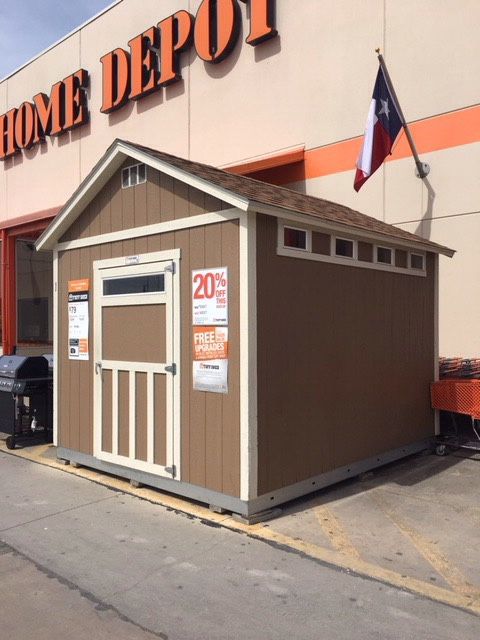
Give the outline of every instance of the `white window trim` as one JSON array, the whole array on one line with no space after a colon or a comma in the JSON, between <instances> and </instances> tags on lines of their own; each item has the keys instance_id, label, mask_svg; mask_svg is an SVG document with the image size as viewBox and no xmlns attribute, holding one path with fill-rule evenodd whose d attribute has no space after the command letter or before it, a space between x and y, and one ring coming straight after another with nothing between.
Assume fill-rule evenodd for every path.
<instances>
[{"instance_id":1,"label":"white window trim","mask_svg":"<svg viewBox=\"0 0 480 640\"><path fill-rule=\"evenodd\" d=\"M136 163L123 168L122 167L121 174L121 188L124 189L130 188L138 185L143 184L147 181L147 165L144 163ZM138 180L135 184L131 184L131 171L134 167L138 167L143 165L145 166L145 172L144 179ZM124 187L124 179L123 179L125 171L128 171L129 176L128 181L128 185ZM137 175L138 177L138 170Z\"/></svg>"},{"instance_id":2,"label":"white window trim","mask_svg":"<svg viewBox=\"0 0 480 640\"><path fill-rule=\"evenodd\" d=\"M318 253L312 253L311 248L311 229L294 226L279 220L277 228L277 255L292 258L300 258L304 260L312 260L315 262L325 262L363 269L369 269L425 278L427 274L425 269L413 269L409 267L397 267L395 264L395 248L382 245L377 245L368 239L357 238L347 238L343 236L337 236L333 235L327 231L320 229L321 232L330 235L330 255ZM303 249L289 247L285 247L283 243L285 227L306 231L310 237L309 245L310 251ZM334 252L336 238L340 240L347 240L354 243L354 258L350 258L346 256L337 256ZM358 259L358 242L363 241L372 244L374 254L372 262L364 262ZM375 262L376 254L376 246L382 247L386 249L391 249L392 253L392 264L387 264L384 262ZM406 250L408 263L410 266L410 253L417 255L423 255L418 251L410 251ZM424 267L426 263L426 254L424 254Z\"/></svg>"},{"instance_id":3,"label":"white window trim","mask_svg":"<svg viewBox=\"0 0 480 640\"><path fill-rule=\"evenodd\" d=\"M312 253L312 232L310 229L304 228L282 223L278 225L278 246L289 252L293 252ZM304 232L306 235L306 248L304 249L297 247L289 247L284 244L284 235L285 229L290 229L296 231Z\"/></svg>"},{"instance_id":4,"label":"white window trim","mask_svg":"<svg viewBox=\"0 0 480 640\"><path fill-rule=\"evenodd\" d=\"M421 252L413 251L409 251L408 256L408 269L411 271L424 273L426 270L426 257L425 253ZM422 268L420 269L411 266L411 260L412 256L417 256L422 258Z\"/></svg>"},{"instance_id":5,"label":"white window trim","mask_svg":"<svg viewBox=\"0 0 480 640\"><path fill-rule=\"evenodd\" d=\"M288 257L292 257L315 261L373 270L382 271L418 277L427 277L426 269L414 269L410 267L410 254L423 255L424 267L426 266L426 253L419 251L410 251L406 250L407 256L407 267L397 267L395 263L396 256L395 252L396 248L381 245L377 245L369 239L363 240L372 244L374 254L372 262L363 262L358 259L358 242L363 239L332 235L327 229L318 228L319 232L325 233L330 236L330 255L312 253L310 239L310 251L294 248L285 247L283 243L285 227L307 231L311 237L312 229L299 227L291 225L284 221L279 220L277 227L278 231L277 238L277 255ZM334 252L336 238L347 240L354 243L354 258L343 256L337 256ZM375 261L376 257L376 246L392 249L392 263L388 264ZM402 247L401 251L406 251Z\"/></svg>"},{"instance_id":6,"label":"white window trim","mask_svg":"<svg viewBox=\"0 0 480 640\"><path fill-rule=\"evenodd\" d=\"M374 245L374 249L373 262L377 264L389 266L395 266L395 249L391 247L380 245ZM380 249L391 251L390 252L391 259L389 263L378 260L378 250Z\"/></svg>"},{"instance_id":7,"label":"white window trim","mask_svg":"<svg viewBox=\"0 0 480 640\"><path fill-rule=\"evenodd\" d=\"M168 232L184 230L231 220L235 220L239 218L241 212L237 209L230 209L221 211L180 218L164 222L126 229L80 239L62 242L55 245L56 251L64 251L86 247L97 246L108 243L124 240L130 240L141 237L155 235Z\"/></svg>"},{"instance_id":8,"label":"white window trim","mask_svg":"<svg viewBox=\"0 0 480 640\"><path fill-rule=\"evenodd\" d=\"M146 296L157 295L165 293L165 280L164 283L164 289L162 290L146 292L127 293L121 294L104 294L102 288L102 297L115 298L135 296ZM119 280L125 280L134 278L139 277L144 274L137 275L133 275L115 276L103 278L103 282ZM149 273L146 275L151 276L164 275L164 271L160 271L155 273Z\"/></svg>"},{"instance_id":9,"label":"white window trim","mask_svg":"<svg viewBox=\"0 0 480 640\"><path fill-rule=\"evenodd\" d=\"M426 277L426 272L418 269L403 268L381 263L356 261L349 258L338 256L330 256L321 254L309 253L302 251L289 250L280 246L277 249L277 255L288 257L294 257L313 261L322 262L352 267L381 271L385 271L393 273L417 277Z\"/></svg>"},{"instance_id":10,"label":"white window trim","mask_svg":"<svg viewBox=\"0 0 480 640\"><path fill-rule=\"evenodd\" d=\"M331 238L331 252L330 250L331 257L347 262L358 261L358 240L351 238L344 237L335 235L332 235ZM336 253L336 242L337 240L349 242L353 244L353 256L347 256L341 255Z\"/></svg>"}]
</instances>

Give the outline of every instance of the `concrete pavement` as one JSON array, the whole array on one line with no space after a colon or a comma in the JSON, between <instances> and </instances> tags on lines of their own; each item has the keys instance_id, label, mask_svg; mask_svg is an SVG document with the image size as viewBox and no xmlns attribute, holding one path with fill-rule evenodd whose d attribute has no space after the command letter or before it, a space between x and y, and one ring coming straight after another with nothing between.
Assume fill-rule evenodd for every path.
<instances>
[{"instance_id":1,"label":"concrete pavement","mask_svg":"<svg viewBox=\"0 0 480 640\"><path fill-rule=\"evenodd\" d=\"M356 558L385 571L391 571L463 596L472 603L480 603L480 455L458 451L446 457L427 455L414 456L376 470L362 478L346 482L285 506L282 515L269 525L275 532L294 537L300 535L305 542L338 551L347 557Z\"/></svg>"},{"instance_id":2,"label":"concrete pavement","mask_svg":"<svg viewBox=\"0 0 480 640\"><path fill-rule=\"evenodd\" d=\"M154 640L160 636L142 629L114 610L97 601L91 594L83 593L74 585L44 569L39 567L4 543L0 543L0 610L1 614L0 633L5 640L32 638L36 640L53 640L67 637L71 640L83 640L88 637L97 640Z\"/></svg>"},{"instance_id":3,"label":"concrete pavement","mask_svg":"<svg viewBox=\"0 0 480 640\"><path fill-rule=\"evenodd\" d=\"M255 539L214 522L184 514L108 487L0 452L0 539L23 555L19 558L28 565L15 569L10 551L0 556L1 585L0 620L14 619L5 638L16 640L31 636L33 621L35 571L48 578L50 606L44 610L45 619L54 616L66 621L62 629L53 630L49 638L77 637L76 613L84 619L86 629L105 611L119 627L116 638L166 637L180 640L300 638L306 640L356 638L462 640L477 638L480 633L480 617L393 587L381 581L363 578L334 568L292 549ZM14 603L6 596L15 591ZM66 619L65 610L74 614Z\"/></svg>"},{"instance_id":4,"label":"concrete pavement","mask_svg":"<svg viewBox=\"0 0 480 640\"><path fill-rule=\"evenodd\" d=\"M55 447L47 444L15 450L14 454L70 473L188 514L194 517L280 545L343 569L370 577L453 606L462 607L480 614L480 504L478 494L480 455L459 451L447 457L420 455L410 457L369 473L285 505L281 516L269 522L253 526L245 526L233 520L231 516L212 513L204 506L147 487L134 489L127 481L84 468L64 467L56 460Z\"/></svg>"}]
</instances>

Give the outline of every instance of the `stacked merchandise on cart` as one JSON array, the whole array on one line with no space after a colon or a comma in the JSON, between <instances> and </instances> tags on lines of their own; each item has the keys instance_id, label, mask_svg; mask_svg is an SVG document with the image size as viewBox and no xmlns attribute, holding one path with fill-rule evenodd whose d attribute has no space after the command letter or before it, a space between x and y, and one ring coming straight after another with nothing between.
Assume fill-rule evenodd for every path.
<instances>
[{"instance_id":1,"label":"stacked merchandise on cart","mask_svg":"<svg viewBox=\"0 0 480 640\"><path fill-rule=\"evenodd\" d=\"M437 453L443 455L449 447L472 449L480 452L480 435L477 424L480 420L480 358L458 358L440 358L439 365L439 380L431 385L431 393L432 407L440 411L441 434L437 448ZM475 440L471 440L472 430Z\"/></svg>"},{"instance_id":2,"label":"stacked merchandise on cart","mask_svg":"<svg viewBox=\"0 0 480 640\"><path fill-rule=\"evenodd\" d=\"M480 358L465 359L459 358L440 358L439 367L439 375L440 379L458 378L467 379L477 378L480 379Z\"/></svg>"}]
</instances>

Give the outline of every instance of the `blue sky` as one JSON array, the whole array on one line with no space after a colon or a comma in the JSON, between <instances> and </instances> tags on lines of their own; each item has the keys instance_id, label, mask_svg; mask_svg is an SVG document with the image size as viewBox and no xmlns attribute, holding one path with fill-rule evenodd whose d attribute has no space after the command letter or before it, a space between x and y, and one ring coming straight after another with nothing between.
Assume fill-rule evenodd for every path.
<instances>
[{"instance_id":1,"label":"blue sky","mask_svg":"<svg viewBox=\"0 0 480 640\"><path fill-rule=\"evenodd\" d=\"M7 75L107 6L111 5L114 0L0 0L0 79Z\"/></svg>"}]
</instances>

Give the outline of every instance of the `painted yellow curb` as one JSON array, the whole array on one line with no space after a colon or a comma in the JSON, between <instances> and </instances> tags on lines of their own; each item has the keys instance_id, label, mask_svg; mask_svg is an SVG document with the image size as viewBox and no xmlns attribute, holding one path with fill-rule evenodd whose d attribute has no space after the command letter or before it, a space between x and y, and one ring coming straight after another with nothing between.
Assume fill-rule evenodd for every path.
<instances>
[{"instance_id":1,"label":"painted yellow curb","mask_svg":"<svg viewBox=\"0 0 480 640\"><path fill-rule=\"evenodd\" d=\"M126 480L82 467L77 468L60 464L57 460L42 457L51 445L41 445L30 450L8 450L3 442L0 445L0 451L84 478L113 489L132 495L159 505L232 530L246 534L251 537L291 549L308 557L367 578L374 579L390 585L450 606L463 609L480 617L480 598L451 591L367 562L356 556L336 550L329 549L276 532L267 524L248 525L237 522L229 515L217 514L204 507L183 499L172 496L147 487L135 488Z\"/></svg>"}]
</instances>

